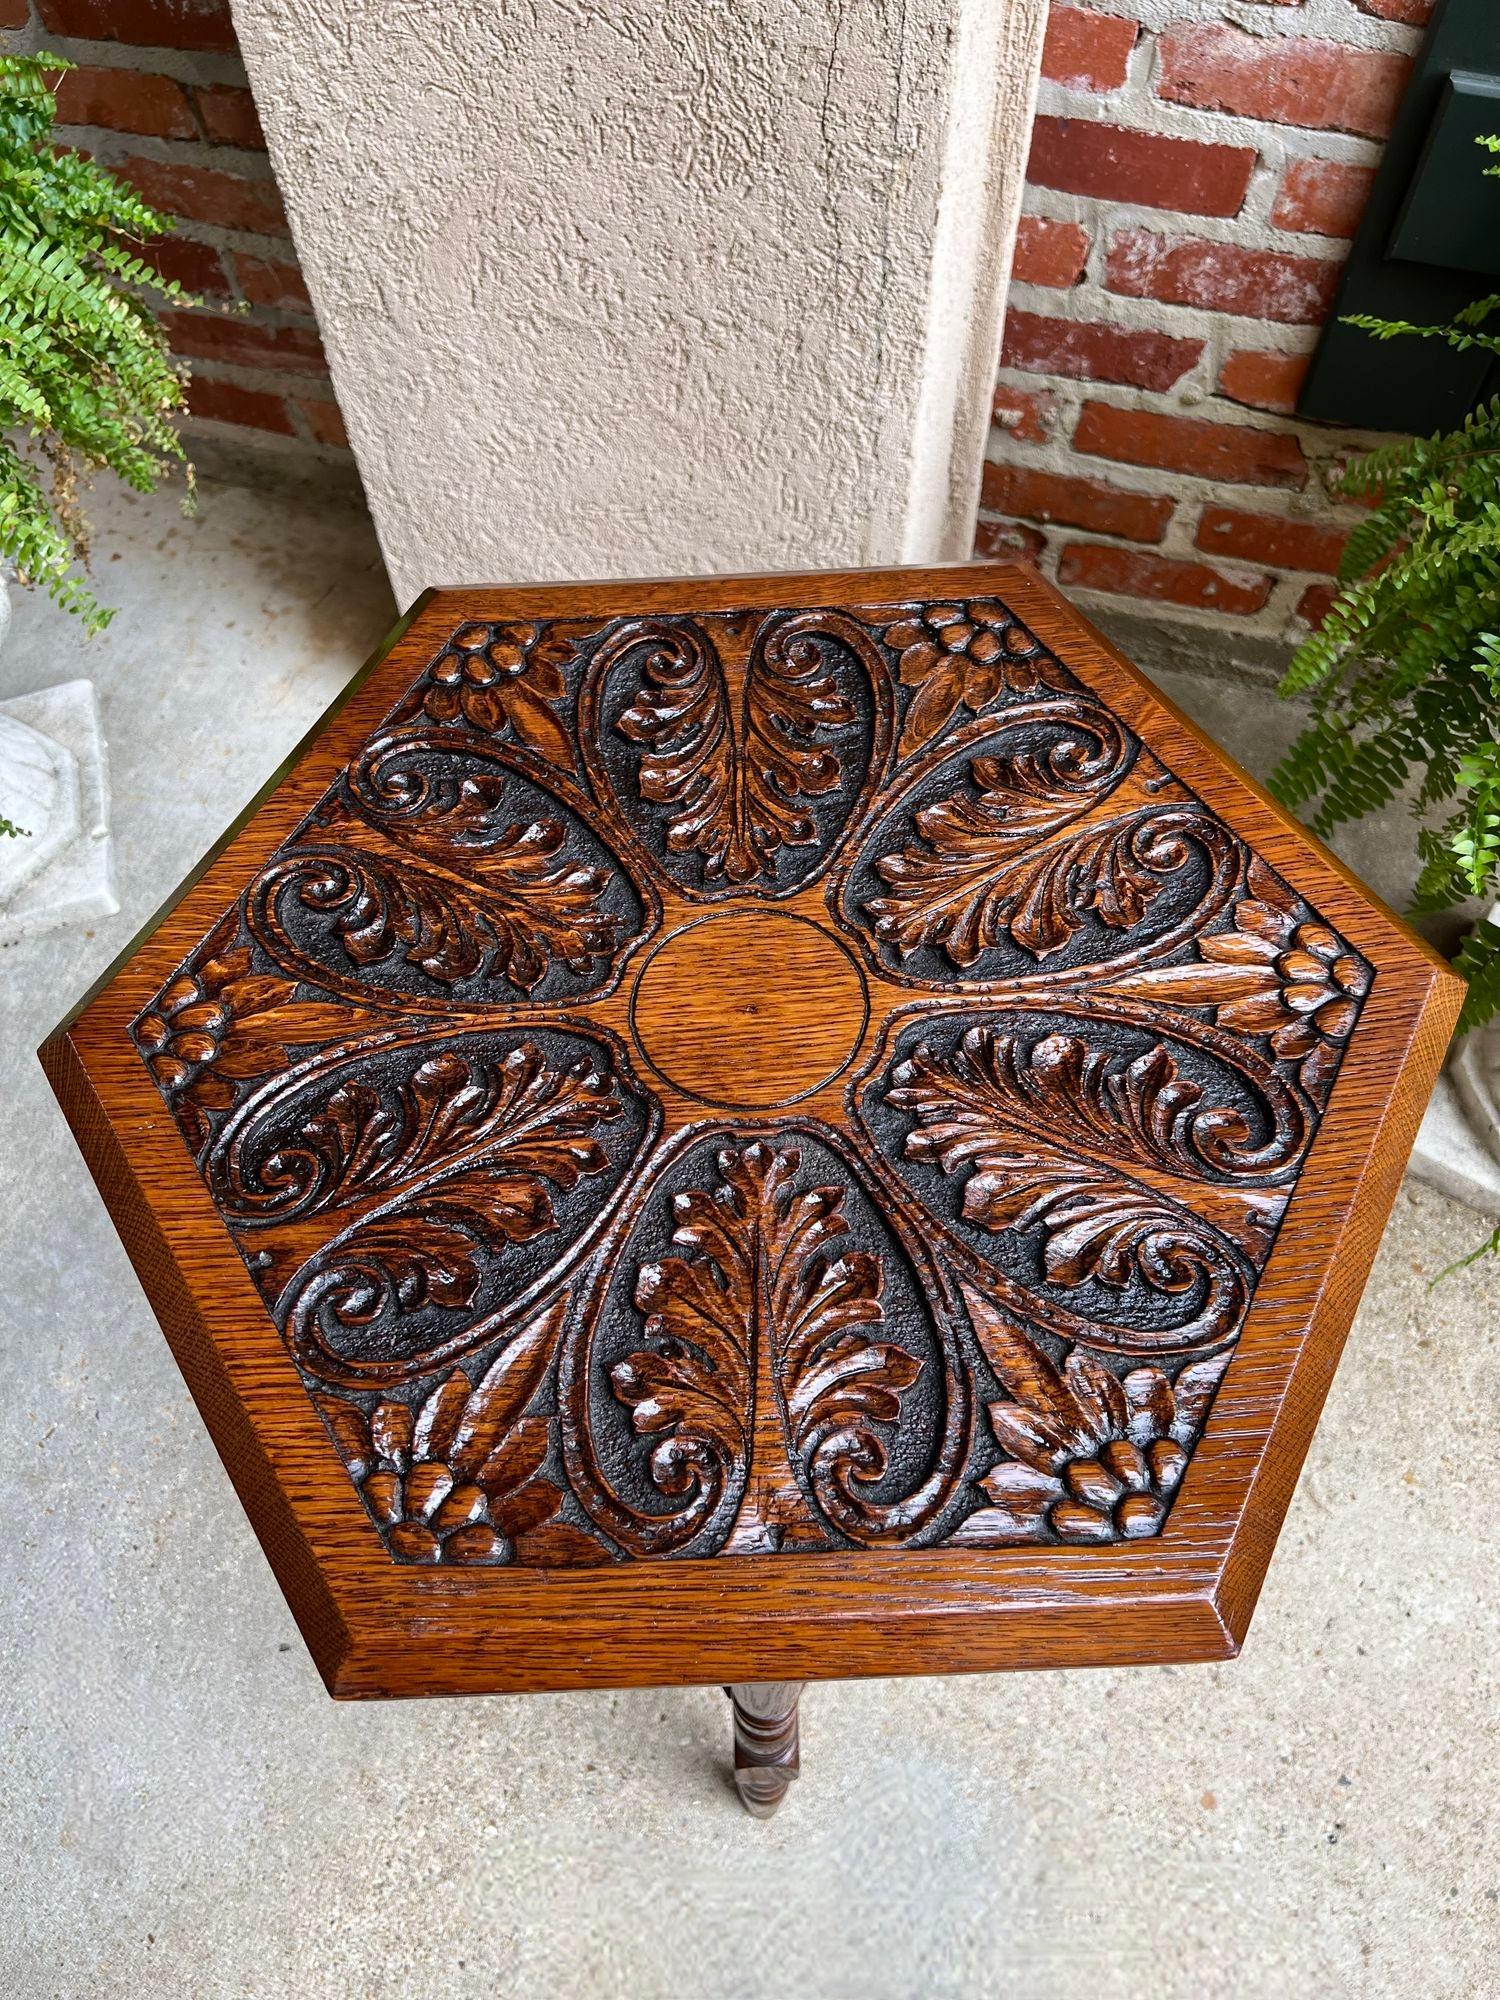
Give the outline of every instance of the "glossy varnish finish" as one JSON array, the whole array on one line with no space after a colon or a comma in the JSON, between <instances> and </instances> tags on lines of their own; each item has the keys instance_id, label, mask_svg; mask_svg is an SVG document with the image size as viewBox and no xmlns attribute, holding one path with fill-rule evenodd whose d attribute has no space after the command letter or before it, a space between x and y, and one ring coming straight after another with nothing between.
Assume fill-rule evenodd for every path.
<instances>
[{"instance_id":1,"label":"glossy varnish finish","mask_svg":"<svg viewBox=\"0 0 1500 2000\"><path fill-rule=\"evenodd\" d=\"M49 1074L328 1684L346 1696L669 1682L783 1683L860 1674L1222 1657L1237 1648L1457 1008L1456 978L1026 569L964 568L431 594L216 855L42 1053Z\"/></svg>"}]
</instances>

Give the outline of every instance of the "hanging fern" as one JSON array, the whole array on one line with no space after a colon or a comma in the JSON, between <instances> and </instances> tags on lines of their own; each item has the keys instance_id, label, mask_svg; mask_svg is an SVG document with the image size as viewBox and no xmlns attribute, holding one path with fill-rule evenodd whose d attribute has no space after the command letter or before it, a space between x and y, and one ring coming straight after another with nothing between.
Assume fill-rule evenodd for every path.
<instances>
[{"instance_id":1,"label":"hanging fern","mask_svg":"<svg viewBox=\"0 0 1500 2000\"><path fill-rule=\"evenodd\" d=\"M1374 504L1349 540L1339 572L1339 592L1319 631L1298 648L1282 685L1283 696L1309 695L1312 716L1271 778L1272 789L1324 834L1385 804L1409 788L1418 815L1446 808L1444 823L1417 834L1421 866L1413 908L1429 912L1500 894L1500 402L1500 397L1473 412L1457 431L1383 446L1347 467L1340 490ZM1380 339L1414 336L1500 356L1500 294L1477 299L1444 325L1424 326L1354 316L1350 321ZM1469 936L1456 962L1470 983L1462 1024L1470 1028L1500 1012L1500 928L1484 921ZM1500 156L1500 136L1479 143Z\"/></svg>"},{"instance_id":2,"label":"hanging fern","mask_svg":"<svg viewBox=\"0 0 1500 2000\"><path fill-rule=\"evenodd\" d=\"M203 303L152 271L137 255L138 247L172 225L100 166L51 142L56 106L50 83L72 65L60 57L0 55L0 433L0 555L14 563L21 582L38 585L93 634L114 615L97 601L80 572L87 564L90 532L78 495L80 479L105 468L146 494L179 462L192 480L172 417L185 403L185 376L171 360L164 333L138 292L149 287L186 306Z\"/></svg>"}]
</instances>

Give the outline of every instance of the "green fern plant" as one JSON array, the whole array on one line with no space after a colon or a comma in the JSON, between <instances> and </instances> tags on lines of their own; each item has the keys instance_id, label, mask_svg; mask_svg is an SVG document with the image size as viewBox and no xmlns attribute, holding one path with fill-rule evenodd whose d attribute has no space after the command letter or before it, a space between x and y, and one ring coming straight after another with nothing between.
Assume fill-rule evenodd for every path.
<instances>
[{"instance_id":1,"label":"green fern plant","mask_svg":"<svg viewBox=\"0 0 1500 2000\"><path fill-rule=\"evenodd\" d=\"M172 363L164 332L138 294L148 288L190 307L203 302L153 271L137 254L139 247L172 225L100 166L51 143L56 109L51 83L72 65L61 57L0 55L0 556L14 565L19 582L38 585L93 635L114 615L98 602L85 581L90 537L79 484L103 468L147 494L179 463L186 477L186 508L192 504L192 473L171 417L185 402L185 374ZM20 831L0 813L0 837Z\"/></svg>"},{"instance_id":2,"label":"green fern plant","mask_svg":"<svg viewBox=\"0 0 1500 2000\"><path fill-rule=\"evenodd\" d=\"M1476 896L1492 903L1500 891L1500 404L1500 397L1473 412L1458 431L1387 445L1348 466L1340 490L1374 505L1350 539L1339 571L1339 592L1319 630L1296 651L1281 687L1283 696L1310 696L1311 717L1270 779L1272 790L1324 834L1387 803L1411 787L1414 812L1425 818L1442 811L1443 821L1416 834L1421 867L1412 907L1422 913L1452 908ZM1478 348L1500 357L1500 294L1477 299L1445 324L1427 326L1350 316L1374 337L1438 339L1463 352ZM1485 918L1469 934L1455 962L1470 984L1461 1026L1474 1027L1500 1011L1500 928ZM1491 155L1500 155L1500 136L1479 141Z\"/></svg>"},{"instance_id":3,"label":"green fern plant","mask_svg":"<svg viewBox=\"0 0 1500 2000\"><path fill-rule=\"evenodd\" d=\"M0 432L0 555L14 563L21 582L37 585L94 633L113 615L98 603L81 573L89 554L89 528L79 497L80 481L103 468L147 494L178 464L185 468L191 498L191 474L172 417L185 403L185 376L170 358L165 334L139 293L145 287L188 306L203 303L145 265L137 249L172 226L104 168L51 142L56 106L50 83L73 65L55 55L0 55Z\"/></svg>"}]
</instances>

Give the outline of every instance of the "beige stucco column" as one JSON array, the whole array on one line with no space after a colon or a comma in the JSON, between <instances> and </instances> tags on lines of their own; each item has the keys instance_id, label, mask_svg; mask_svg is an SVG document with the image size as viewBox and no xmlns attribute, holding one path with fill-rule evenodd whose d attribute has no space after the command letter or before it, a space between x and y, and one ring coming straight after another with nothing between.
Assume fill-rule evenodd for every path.
<instances>
[{"instance_id":1,"label":"beige stucco column","mask_svg":"<svg viewBox=\"0 0 1500 2000\"><path fill-rule=\"evenodd\" d=\"M234 0L234 16L364 482L399 599L429 583L695 572L941 558L968 554L1046 0Z\"/></svg>"}]
</instances>

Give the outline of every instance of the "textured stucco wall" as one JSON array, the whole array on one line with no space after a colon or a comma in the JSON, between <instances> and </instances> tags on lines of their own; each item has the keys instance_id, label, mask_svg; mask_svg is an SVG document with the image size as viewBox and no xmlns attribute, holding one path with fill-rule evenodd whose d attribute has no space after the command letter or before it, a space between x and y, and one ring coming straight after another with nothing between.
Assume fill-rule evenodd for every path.
<instances>
[{"instance_id":1,"label":"textured stucco wall","mask_svg":"<svg viewBox=\"0 0 1500 2000\"><path fill-rule=\"evenodd\" d=\"M1045 0L441 0L237 0L233 15L398 599L434 582L800 566L968 553Z\"/></svg>"}]
</instances>

